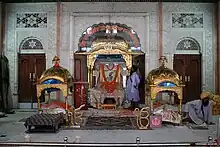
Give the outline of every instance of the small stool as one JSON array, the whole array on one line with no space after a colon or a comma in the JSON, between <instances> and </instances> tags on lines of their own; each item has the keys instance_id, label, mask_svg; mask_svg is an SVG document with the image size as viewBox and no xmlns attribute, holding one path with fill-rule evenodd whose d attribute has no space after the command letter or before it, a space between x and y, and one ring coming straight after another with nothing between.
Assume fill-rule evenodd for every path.
<instances>
[{"instance_id":1,"label":"small stool","mask_svg":"<svg viewBox=\"0 0 220 147\"><path fill-rule=\"evenodd\" d=\"M106 110L113 109L115 110L116 109L116 105L114 104L104 104L100 107L102 107L102 109L108 109Z\"/></svg>"}]
</instances>

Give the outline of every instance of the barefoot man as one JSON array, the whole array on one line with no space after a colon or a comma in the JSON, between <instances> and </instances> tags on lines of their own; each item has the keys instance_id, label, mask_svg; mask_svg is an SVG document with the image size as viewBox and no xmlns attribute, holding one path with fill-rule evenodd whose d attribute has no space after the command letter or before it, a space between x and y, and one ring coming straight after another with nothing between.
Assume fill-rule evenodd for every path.
<instances>
[{"instance_id":1,"label":"barefoot man","mask_svg":"<svg viewBox=\"0 0 220 147\"><path fill-rule=\"evenodd\" d=\"M211 124L212 122L212 115L213 101L209 99L211 98L211 92L202 92L199 100L196 100L186 103L185 107L186 117L187 118L188 118L193 122L198 125L204 125Z\"/></svg>"}]
</instances>

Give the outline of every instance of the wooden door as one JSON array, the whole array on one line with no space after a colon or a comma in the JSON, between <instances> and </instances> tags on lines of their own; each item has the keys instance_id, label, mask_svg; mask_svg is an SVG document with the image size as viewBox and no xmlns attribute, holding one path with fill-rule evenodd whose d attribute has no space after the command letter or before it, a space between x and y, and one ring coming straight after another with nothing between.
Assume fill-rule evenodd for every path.
<instances>
[{"instance_id":1,"label":"wooden door","mask_svg":"<svg viewBox=\"0 0 220 147\"><path fill-rule=\"evenodd\" d=\"M36 79L40 77L43 71L45 71L46 67L46 61L45 54L19 54L19 60L18 67L19 65L18 72L18 78L19 76L18 82L18 86L19 102L37 102L36 89ZM32 83L30 80L30 78L34 79L33 84Z\"/></svg>"},{"instance_id":2,"label":"wooden door","mask_svg":"<svg viewBox=\"0 0 220 147\"><path fill-rule=\"evenodd\" d=\"M44 54L40 55L35 55L35 56L32 61L33 61L34 69L35 70L32 70L35 75L36 80L40 78L41 74L46 70L46 58ZM36 85L33 85L33 94L32 94L34 98L34 100L33 98L34 102L37 102L37 98L36 91L37 93L36 89ZM44 91L43 93L42 91L42 94L40 98L40 101L43 102L45 101Z\"/></svg>"},{"instance_id":3,"label":"wooden door","mask_svg":"<svg viewBox=\"0 0 220 147\"><path fill-rule=\"evenodd\" d=\"M141 79L140 78L139 91L140 99L140 103L143 103L144 105L145 101L145 55L139 55L133 58L133 64L137 65L139 70Z\"/></svg>"},{"instance_id":4,"label":"wooden door","mask_svg":"<svg viewBox=\"0 0 220 147\"><path fill-rule=\"evenodd\" d=\"M88 78L87 62L87 60L86 55L75 55L74 58L74 81L79 82L87 82Z\"/></svg>"},{"instance_id":5,"label":"wooden door","mask_svg":"<svg viewBox=\"0 0 220 147\"><path fill-rule=\"evenodd\" d=\"M76 108L83 104L87 104L87 97L88 79L87 61L87 59L86 55L75 55L74 58L74 95L73 99ZM87 109L87 106L83 108L86 109Z\"/></svg>"},{"instance_id":6,"label":"wooden door","mask_svg":"<svg viewBox=\"0 0 220 147\"><path fill-rule=\"evenodd\" d=\"M185 103L199 98L201 91L201 55L191 55L179 54L174 56L174 69L180 76L180 77L185 85L183 92L183 103Z\"/></svg>"}]
</instances>

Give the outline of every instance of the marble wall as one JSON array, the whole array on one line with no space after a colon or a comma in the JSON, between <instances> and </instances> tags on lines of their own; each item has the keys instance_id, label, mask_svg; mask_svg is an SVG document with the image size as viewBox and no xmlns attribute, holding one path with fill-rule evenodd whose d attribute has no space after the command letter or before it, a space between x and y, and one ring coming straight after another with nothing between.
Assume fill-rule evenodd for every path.
<instances>
[{"instance_id":1,"label":"marble wall","mask_svg":"<svg viewBox=\"0 0 220 147\"><path fill-rule=\"evenodd\" d=\"M213 4L208 4L188 3L164 3L163 6L163 46L164 54L168 56L172 64L173 60L172 57L174 53L179 54L196 54L200 52L202 56L202 90L210 90L214 92L214 46L213 41L214 43L213 34ZM177 45L179 41L186 37L193 38L199 43L200 48L199 52L191 51L184 50L183 52L176 50ZM179 15L183 14L183 17L188 14L192 16L193 15L198 18L202 17L203 21L196 24L192 24L195 18L189 16L189 17L182 18L182 22L178 23L175 27L172 23L172 16L177 14ZM181 26L181 23L185 23L185 24Z\"/></svg>"},{"instance_id":2,"label":"marble wall","mask_svg":"<svg viewBox=\"0 0 220 147\"><path fill-rule=\"evenodd\" d=\"M5 53L9 59L10 71L11 88L14 96L13 97L13 105L15 108L19 107L23 107L23 105L18 105L18 53L20 52L20 48L19 48L22 41L31 36L38 39L42 43L44 50L40 52L42 52L46 53L47 63L47 67L51 67L52 65L52 59L56 54L56 20L57 16L56 3L47 3L41 4L36 3L32 4L7 4L7 16L6 25L7 23L6 30L6 38L5 42L6 44L5 49ZM21 23L19 26L17 22L19 14L21 19L25 13L32 14L39 14L46 13L47 15L47 26L45 27L41 27L25 26L25 24L23 24L23 28ZM35 49L30 51L25 53L36 53ZM30 26L34 22L28 22Z\"/></svg>"},{"instance_id":3,"label":"marble wall","mask_svg":"<svg viewBox=\"0 0 220 147\"><path fill-rule=\"evenodd\" d=\"M73 57L71 56L78 48L78 41L83 32L90 26L103 22L109 22L126 24L131 27L137 32L140 39L142 49L146 54L146 73L158 66L158 20L158 3L103 3L61 3L61 35L60 39L61 41L60 52L61 64L73 73L74 69ZM207 58L210 57L214 57L213 48L213 26L212 22L213 8L213 4L173 3L163 3L163 53L168 57L169 61L168 67L172 68L173 56L177 52L176 49L178 43L182 38L191 37L195 39L199 44L201 48L199 52L182 51L181 53L202 53L203 77L203 89L214 90L214 63L213 58ZM14 92L14 107L17 107L17 87L18 83L17 72L17 54L20 50L19 49L20 43L27 37L33 36L40 40L43 44L47 59L47 67L50 67L52 58L56 53L56 18L57 10L56 3L46 3L42 4L38 3L32 4L7 4L7 19L6 42L6 54L10 61L11 77L12 88ZM47 13L47 26L36 27L18 26L17 21L18 14L36 14ZM198 15L204 20L198 24L187 24L192 22L187 22L184 24L173 23L173 19L176 14L181 14L177 16L184 16L188 15L187 19L192 19ZM29 52L37 52L33 50Z\"/></svg>"}]
</instances>

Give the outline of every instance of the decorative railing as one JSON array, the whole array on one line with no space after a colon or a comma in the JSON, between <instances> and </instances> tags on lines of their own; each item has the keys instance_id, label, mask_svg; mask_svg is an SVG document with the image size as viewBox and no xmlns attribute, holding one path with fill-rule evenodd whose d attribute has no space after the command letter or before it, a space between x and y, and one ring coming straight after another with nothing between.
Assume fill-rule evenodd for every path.
<instances>
[{"instance_id":1,"label":"decorative railing","mask_svg":"<svg viewBox=\"0 0 220 147\"><path fill-rule=\"evenodd\" d=\"M133 147L150 146L186 146L218 146L217 143L213 143L209 145L208 144L204 142L205 143L53 143L55 142L51 143L47 142L48 143L38 142L32 142L28 143L22 142L1 142L0 145L2 147L23 147L27 146L36 147L34 146L46 147L50 146L57 147L104 147L102 146L109 147L129 147Z\"/></svg>"},{"instance_id":2,"label":"decorative railing","mask_svg":"<svg viewBox=\"0 0 220 147\"><path fill-rule=\"evenodd\" d=\"M30 139L28 143L26 139L26 142L0 142L0 147L26 147L24 146L31 147L46 147L50 146L57 147L104 147L102 146L109 147L132 147L138 147L145 146L143 147L150 146L170 146L168 147L173 146L171 147L178 146L203 146L208 147L219 146L219 142L215 140L211 137L209 136L207 141L205 142L168 142L162 143L158 142L142 143L141 142L139 137L136 137L136 142L134 143L79 143L80 140L77 140L77 139L73 142L68 142L68 137L64 137L64 142L30 142Z\"/></svg>"}]
</instances>

